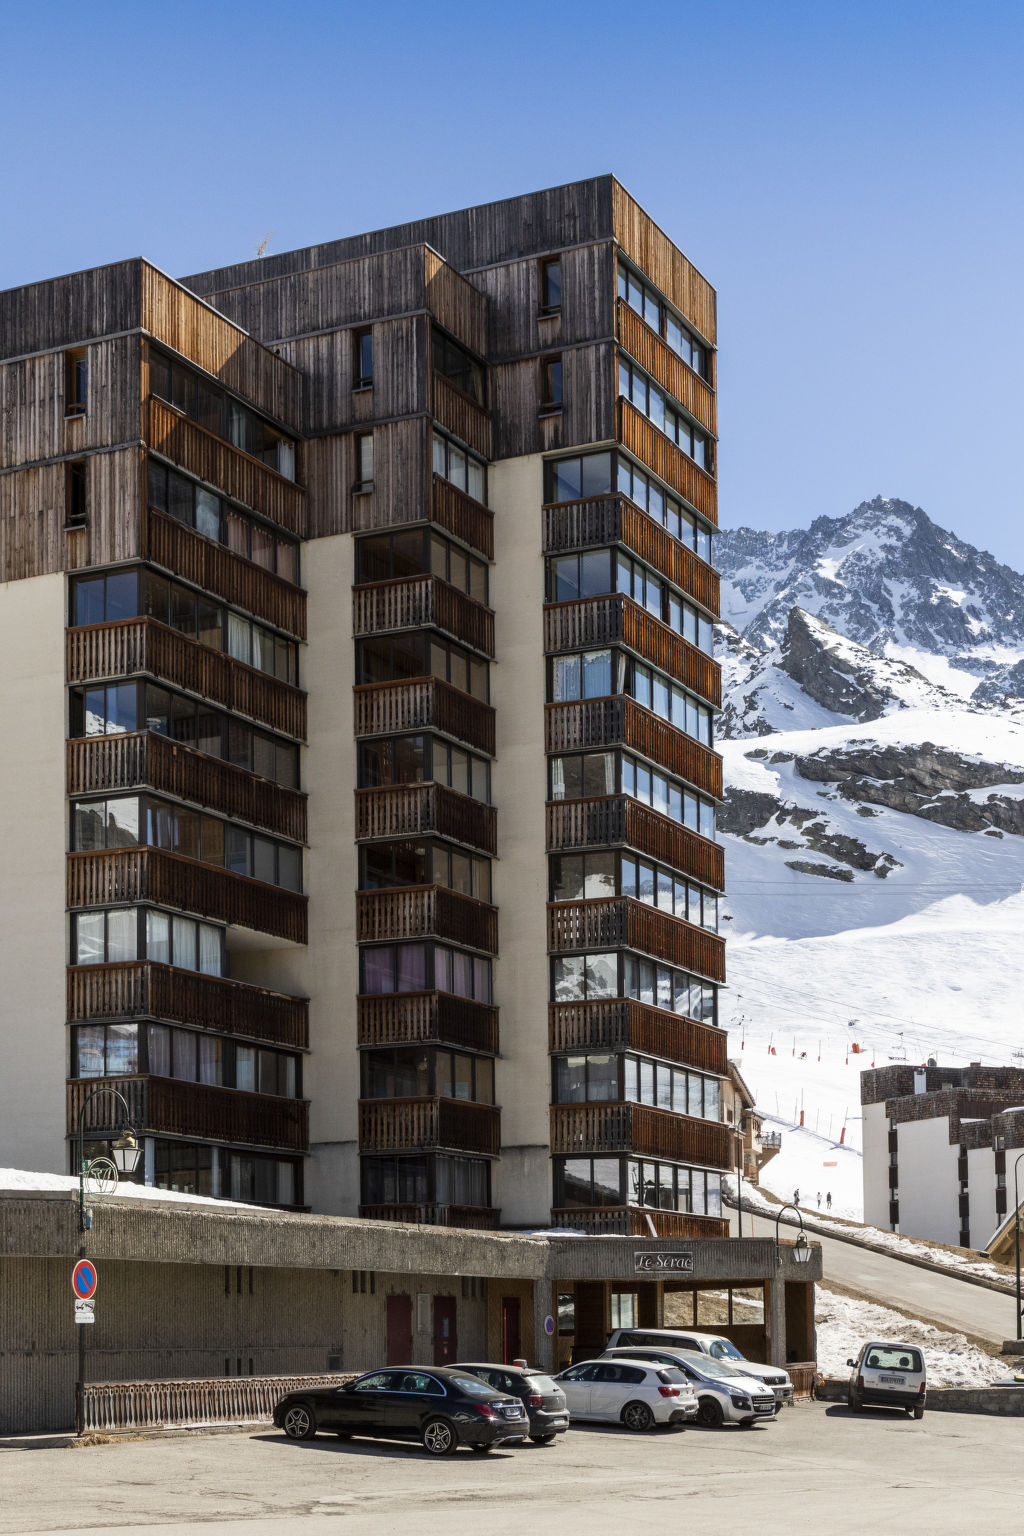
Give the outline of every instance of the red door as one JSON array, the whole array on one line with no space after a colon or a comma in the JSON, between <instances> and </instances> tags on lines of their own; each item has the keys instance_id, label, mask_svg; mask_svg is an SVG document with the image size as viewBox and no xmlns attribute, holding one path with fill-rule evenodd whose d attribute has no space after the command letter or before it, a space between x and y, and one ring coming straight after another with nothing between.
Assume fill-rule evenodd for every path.
<instances>
[{"instance_id":1,"label":"red door","mask_svg":"<svg viewBox=\"0 0 1024 1536\"><path fill-rule=\"evenodd\" d=\"M501 1302L501 1319L502 1359L505 1364L521 1358L520 1303L519 1297L502 1297Z\"/></svg>"},{"instance_id":2,"label":"red door","mask_svg":"<svg viewBox=\"0 0 1024 1536\"><path fill-rule=\"evenodd\" d=\"M455 1296L435 1296L433 1303L433 1330L434 1364L439 1366L453 1363L457 1358L456 1301Z\"/></svg>"},{"instance_id":3,"label":"red door","mask_svg":"<svg viewBox=\"0 0 1024 1536\"><path fill-rule=\"evenodd\" d=\"M395 1294L387 1296L386 1321L386 1337L387 1341L386 1358L387 1365L404 1365L412 1363L412 1297L407 1294Z\"/></svg>"}]
</instances>

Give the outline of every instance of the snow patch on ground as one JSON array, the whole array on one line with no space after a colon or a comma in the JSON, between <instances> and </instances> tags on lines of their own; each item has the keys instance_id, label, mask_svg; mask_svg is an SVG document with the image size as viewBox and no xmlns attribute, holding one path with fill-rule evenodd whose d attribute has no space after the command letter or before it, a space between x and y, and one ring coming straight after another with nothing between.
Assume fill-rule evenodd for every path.
<instances>
[{"instance_id":1,"label":"snow patch on ground","mask_svg":"<svg viewBox=\"0 0 1024 1536\"><path fill-rule=\"evenodd\" d=\"M929 1324L909 1319L882 1305L840 1295L818 1285L816 1292L817 1361L819 1370L826 1376L845 1378L849 1375L848 1359L855 1358L863 1345L872 1340L916 1344L923 1350L928 1386L968 1388L986 1385L1007 1374L1007 1364L970 1343L962 1334L944 1331Z\"/></svg>"},{"instance_id":2,"label":"snow patch on ground","mask_svg":"<svg viewBox=\"0 0 1024 1536\"><path fill-rule=\"evenodd\" d=\"M0 1168L0 1196L25 1192L78 1192L79 1182L77 1177L10 1168ZM116 1198L170 1202L179 1202L215 1207L222 1210L228 1208L252 1210L257 1208L243 1202L183 1193L137 1184L125 1180L117 1183Z\"/></svg>"}]
</instances>

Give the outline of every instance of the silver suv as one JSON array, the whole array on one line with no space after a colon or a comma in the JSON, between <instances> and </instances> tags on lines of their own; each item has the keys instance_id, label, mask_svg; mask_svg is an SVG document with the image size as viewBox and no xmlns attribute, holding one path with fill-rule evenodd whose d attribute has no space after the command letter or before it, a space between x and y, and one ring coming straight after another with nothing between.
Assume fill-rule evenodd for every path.
<instances>
[{"instance_id":1,"label":"silver suv","mask_svg":"<svg viewBox=\"0 0 1024 1536\"><path fill-rule=\"evenodd\" d=\"M628 1347L658 1347L696 1352L728 1363L748 1377L756 1379L772 1389L777 1413L785 1403L792 1404L794 1391L791 1379L783 1368L748 1361L728 1338L710 1333L679 1329L647 1329L630 1328L613 1330L607 1348Z\"/></svg>"}]
</instances>

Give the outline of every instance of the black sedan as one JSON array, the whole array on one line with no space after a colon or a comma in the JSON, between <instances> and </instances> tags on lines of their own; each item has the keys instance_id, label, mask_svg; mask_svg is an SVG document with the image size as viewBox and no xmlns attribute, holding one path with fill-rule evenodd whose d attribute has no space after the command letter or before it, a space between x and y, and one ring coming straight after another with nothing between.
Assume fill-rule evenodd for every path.
<instances>
[{"instance_id":1,"label":"black sedan","mask_svg":"<svg viewBox=\"0 0 1024 1536\"><path fill-rule=\"evenodd\" d=\"M564 1433L569 1425L569 1416L565 1394L549 1374L518 1364L477 1364L461 1363L456 1368L477 1377L496 1391L518 1397L525 1407L528 1416L530 1437L535 1443L544 1444L552 1442L558 1434Z\"/></svg>"},{"instance_id":2,"label":"black sedan","mask_svg":"<svg viewBox=\"0 0 1024 1536\"><path fill-rule=\"evenodd\" d=\"M452 1453L462 1443L483 1454L502 1441L525 1438L530 1429L526 1411L519 1398L498 1392L466 1372L451 1368L422 1368L407 1366L370 1372L341 1387L299 1390L286 1394L275 1407L272 1421L292 1439L307 1440L321 1430L345 1439L358 1435L404 1440L419 1440L429 1454L440 1456Z\"/></svg>"}]
</instances>

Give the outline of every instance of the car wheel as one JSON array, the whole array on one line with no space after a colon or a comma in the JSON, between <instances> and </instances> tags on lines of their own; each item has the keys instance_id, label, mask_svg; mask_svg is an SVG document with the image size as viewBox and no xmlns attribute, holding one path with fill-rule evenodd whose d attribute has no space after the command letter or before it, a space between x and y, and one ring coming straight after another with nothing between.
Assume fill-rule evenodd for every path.
<instances>
[{"instance_id":1,"label":"car wheel","mask_svg":"<svg viewBox=\"0 0 1024 1536\"><path fill-rule=\"evenodd\" d=\"M697 1420L704 1428L720 1428L724 1423L724 1413L720 1403L714 1397L706 1396L700 1398L698 1407Z\"/></svg>"},{"instance_id":2,"label":"car wheel","mask_svg":"<svg viewBox=\"0 0 1024 1536\"><path fill-rule=\"evenodd\" d=\"M755 1421L752 1419L744 1419L740 1421L740 1427L743 1429L749 1429L753 1428Z\"/></svg>"},{"instance_id":3,"label":"car wheel","mask_svg":"<svg viewBox=\"0 0 1024 1536\"><path fill-rule=\"evenodd\" d=\"M531 1435L530 1438L533 1443L540 1445L547 1445L553 1443L556 1437L554 1434L547 1434L545 1435Z\"/></svg>"},{"instance_id":4,"label":"car wheel","mask_svg":"<svg viewBox=\"0 0 1024 1536\"><path fill-rule=\"evenodd\" d=\"M425 1450L433 1456L442 1456L453 1453L457 1446L457 1438L453 1427L445 1420L438 1418L428 1420L422 1432L422 1443Z\"/></svg>"},{"instance_id":5,"label":"car wheel","mask_svg":"<svg viewBox=\"0 0 1024 1536\"><path fill-rule=\"evenodd\" d=\"M472 1451L478 1454L483 1454L491 1452L493 1448L493 1443L488 1443L486 1444L473 1444L471 1447Z\"/></svg>"},{"instance_id":6,"label":"car wheel","mask_svg":"<svg viewBox=\"0 0 1024 1536\"><path fill-rule=\"evenodd\" d=\"M654 1422L654 1416L650 1408L645 1403L634 1401L626 1404L620 1415L621 1421L626 1428L632 1431L641 1432L649 1430Z\"/></svg>"},{"instance_id":7,"label":"car wheel","mask_svg":"<svg viewBox=\"0 0 1024 1536\"><path fill-rule=\"evenodd\" d=\"M847 1396L847 1405L850 1412L859 1412L859 1405L853 1391L849 1389Z\"/></svg>"},{"instance_id":8,"label":"car wheel","mask_svg":"<svg viewBox=\"0 0 1024 1536\"><path fill-rule=\"evenodd\" d=\"M913 1416L915 1420L919 1420L923 1419L924 1413L924 1406L915 1406L913 1410Z\"/></svg>"},{"instance_id":9,"label":"car wheel","mask_svg":"<svg viewBox=\"0 0 1024 1536\"><path fill-rule=\"evenodd\" d=\"M777 1418L781 1414L784 1404L781 1399L776 1402L774 1413Z\"/></svg>"},{"instance_id":10,"label":"car wheel","mask_svg":"<svg viewBox=\"0 0 1024 1536\"><path fill-rule=\"evenodd\" d=\"M306 1440L312 1438L316 1432L316 1423L312 1409L303 1404L296 1404L288 1409L283 1417L282 1426L286 1435L294 1440Z\"/></svg>"}]
</instances>

